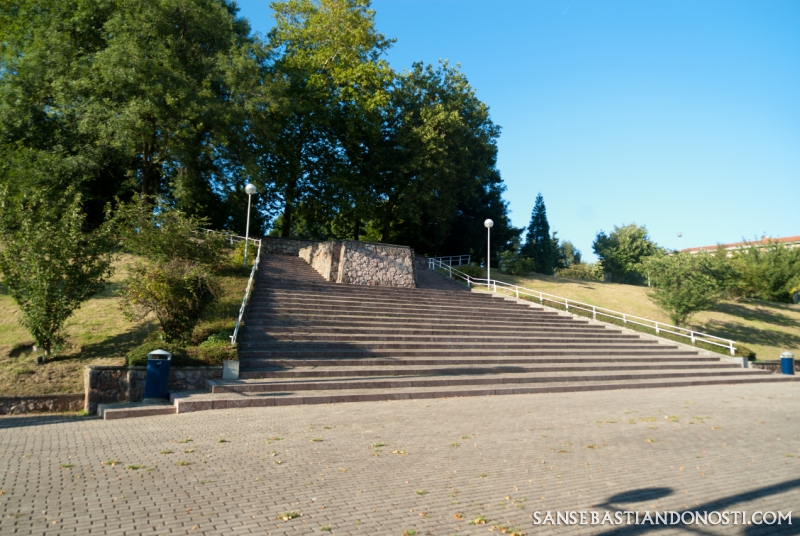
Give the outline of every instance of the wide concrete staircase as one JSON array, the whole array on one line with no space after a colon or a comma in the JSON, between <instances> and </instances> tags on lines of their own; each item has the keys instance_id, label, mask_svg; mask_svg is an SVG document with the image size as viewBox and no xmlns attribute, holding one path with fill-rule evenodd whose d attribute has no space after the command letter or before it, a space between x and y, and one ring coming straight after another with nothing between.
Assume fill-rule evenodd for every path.
<instances>
[{"instance_id":1,"label":"wide concrete staircase","mask_svg":"<svg viewBox=\"0 0 800 536\"><path fill-rule=\"evenodd\" d=\"M239 345L240 379L233 381L210 380L208 392L173 392L172 396L177 412L244 407L447 397L787 381L786 377L725 362L718 356L643 337L534 305L468 290L433 272L423 271L418 278L419 289L401 289L328 283L299 257L264 255Z\"/></svg>"}]
</instances>

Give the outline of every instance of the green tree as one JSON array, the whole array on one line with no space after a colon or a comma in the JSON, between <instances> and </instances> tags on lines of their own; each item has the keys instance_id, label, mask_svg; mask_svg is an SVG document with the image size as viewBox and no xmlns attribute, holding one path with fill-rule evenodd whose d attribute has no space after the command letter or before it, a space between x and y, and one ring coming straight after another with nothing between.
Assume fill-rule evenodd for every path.
<instances>
[{"instance_id":1,"label":"green tree","mask_svg":"<svg viewBox=\"0 0 800 536\"><path fill-rule=\"evenodd\" d=\"M796 290L795 286L800 278L800 248L790 249L781 244L775 242L751 243L745 248L734 252L729 262L737 274L732 278L731 289L734 295L771 301L791 303L793 294Z\"/></svg>"},{"instance_id":2,"label":"green tree","mask_svg":"<svg viewBox=\"0 0 800 536\"><path fill-rule=\"evenodd\" d=\"M604 270L611 273L617 283L629 282L634 275L638 275L645 258L658 254L662 251L649 237L645 226L638 226L633 223L628 225L615 226L613 232L607 235L602 231L598 232L593 243L593 250L600 259Z\"/></svg>"},{"instance_id":3,"label":"green tree","mask_svg":"<svg viewBox=\"0 0 800 536\"><path fill-rule=\"evenodd\" d=\"M574 265L581 264L582 260L581 252L569 241L558 241L556 237L556 233L553 233L553 238L557 248L557 255L555 267L557 269L563 269L568 268Z\"/></svg>"},{"instance_id":4,"label":"green tree","mask_svg":"<svg viewBox=\"0 0 800 536\"><path fill-rule=\"evenodd\" d=\"M724 297L725 287L724 282L728 276L729 267L711 255L705 254L676 253L670 256L659 255L648 258L644 263L645 268L649 274L654 288L649 294L650 299L667 314L675 325L684 326L695 313L711 308Z\"/></svg>"},{"instance_id":5,"label":"green tree","mask_svg":"<svg viewBox=\"0 0 800 536\"><path fill-rule=\"evenodd\" d=\"M538 192L532 212L530 224L527 229L526 241L522 248L522 253L526 256L533 259L537 272L549 275L553 275L557 257L557 248L550 233L550 228L546 213L546 209L542 194Z\"/></svg>"},{"instance_id":6,"label":"green tree","mask_svg":"<svg viewBox=\"0 0 800 536\"><path fill-rule=\"evenodd\" d=\"M63 331L64 323L81 304L103 289L111 274L112 250L113 245L110 216L105 224L90 232L84 232L85 215L82 211L82 198L69 189L56 202L42 192L14 195L6 187L0 201L0 270L3 282L22 311L22 323L47 356L58 350L66 340Z\"/></svg>"},{"instance_id":7,"label":"green tree","mask_svg":"<svg viewBox=\"0 0 800 536\"><path fill-rule=\"evenodd\" d=\"M393 76L387 63L379 58L392 43L374 29L374 13L368 0L289 0L271 3L275 16L275 25L269 35L270 44L279 54L269 72L281 82L280 105L255 141L263 148L258 165L273 178L282 204L281 236L290 236L297 213L303 214L312 226L319 209L330 219L341 203L342 192L337 181L346 174L340 140L341 116L358 121L358 115L387 100L384 86Z\"/></svg>"},{"instance_id":8,"label":"green tree","mask_svg":"<svg viewBox=\"0 0 800 536\"><path fill-rule=\"evenodd\" d=\"M0 5L0 153L14 165L5 165L0 181L25 183L36 177L19 164L40 164L44 187L59 193L69 184L84 194L89 224L102 221L102 207L116 196L127 198L137 191L147 197L163 195L187 213L210 217L217 227L234 225L229 216L247 200L237 187L245 184L251 153L246 142L247 124L256 102L263 103L269 87L263 75L266 50L250 33L246 21L237 17L235 4L227 0L161 0L154 2L119 2L115 0L11 0Z\"/></svg>"},{"instance_id":9,"label":"green tree","mask_svg":"<svg viewBox=\"0 0 800 536\"><path fill-rule=\"evenodd\" d=\"M218 300L220 285L214 272L229 264L225 249L225 235L221 233L206 233L203 228L208 221L187 215L176 209L171 209L160 199L156 200L155 211L142 195L136 201L122 206L119 211L121 241L125 249L145 260L131 267L120 291L122 311L131 320L141 320L151 313L156 316L164 333L164 340L171 343L183 343L187 341L206 308Z\"/></svg>"}]
</instances>

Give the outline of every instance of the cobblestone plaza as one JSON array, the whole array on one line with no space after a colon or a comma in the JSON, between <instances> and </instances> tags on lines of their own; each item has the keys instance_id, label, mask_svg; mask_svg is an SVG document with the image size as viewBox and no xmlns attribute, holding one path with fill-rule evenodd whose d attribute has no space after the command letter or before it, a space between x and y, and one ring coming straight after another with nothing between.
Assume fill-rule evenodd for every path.
<instances>
[{"instance_id":1,"label":"cobblestone plaza","mask_svg":"<svg viewBox=\"0 0 800 536\"><path fill-rule=\"evenodd\" d=\"M0 534L384 534L391 535L519 533L532 534L800 534L800 390L793 383L649 389L237 409L111 421L69 416L8 417L0 420ZM792 524L669 527L566 525L534 526L533 512L551 512L686 511L793 511Z\"/></svg>"}]
</instances>

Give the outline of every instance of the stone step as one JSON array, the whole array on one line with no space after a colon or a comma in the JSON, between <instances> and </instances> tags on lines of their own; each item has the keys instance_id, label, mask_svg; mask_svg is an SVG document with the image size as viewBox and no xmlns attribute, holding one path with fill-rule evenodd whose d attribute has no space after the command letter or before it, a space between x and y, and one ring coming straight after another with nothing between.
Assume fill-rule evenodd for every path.
<instances>
[{"instance_id":1,"label":"stone step","mask_svg":"<svg viewBox=\"0 0 800 536\"><path fill-rule=\"evenodd\" d=\"M500 351L513 350L524 350L534 351L552 349L575 350L601 349L612 353L618 350L653 350L678 351L678 347L659 344L654 341L596 341L570 342L562 341L540 342L464 342L453 339L442 342L419 342L403 341L399 342L367 340L355 341L258 341L243 344L242 349L257 349L271 351L289 350L293 351L362 350L451 350L455 351L474 350Z\"/></svg>"},{"instance_id":2,"label":"stone step","mask_svg":"<svg viewBox=\"0 0 800 536\"><path fill-rule=\"evenodd\" d=\"M356 349L346 350L333 349L327 350L268 350L260 349L243 349L240 354L240 361L254 362L260 359L268 359L283 358L287 359L316 358L341 359L352 358L406 358L415 357L419 358L448 357L464 358L473 357L491 357L504 358L515 357L582 356L586 357L608 355L608 349L565 350L553 349L531 350L510 350L498 351L469 349L463 350L442 349L437 351L429 350L360 350ZM654 350L616 350L612 353L621 356L697 356L697 352L684 351Z\"/></svg>"},{"instance_id":3,"label":"stone step","mask_svg":"<svg viewBox=\"0 0 800 536\"><path fill-rule=\"evenodd\" d=\"M421 357L409 359L393 358L367 358L345 359L311 358L289 359L281 358L273 359L240 357L241 370L263 367L273 368L312 367L338 367L342 366L375 367L378 371L382 367L393 367L441 366L450 367L460 365L470 366L475 365L524 365L529 364L552 365L562 365L579 364L583 365L620 363L625 364L653 364L695 362L720 363L719 358L694 355L688 356L634 356L606 355L605 356L563 357L484 358L480 357L464 358L447 358Z\"/></svg>"},{"instance_id":4,"label":"stone step","mask_svg":"<svg viewBox=\"0 0 800 536\"><path fill-rule=\"evenodd\" d=\"M715 367L690 370L678 369L662 369L627 371L568 370L545 372L540 371L511 373L503 372L482 375L470 374L425 375L424 377L382 378L349 376L341 377L317 376L294 380L284 378L271 380L244 380L224 382L220 380L209 380L207 384L212 393L231 392L249 393L262 392L276 392L312 390L369 389L392 389L426 387L492 385L526 383L543 383L560 382L566 379L573 382L588 381L613 381L618 382L659 379L721 377L733 376L738 377L761 376L771 373L763 371L744 371L740 368L721 370Z\"/></svg>"},{"instance_id":5,"label":"stone step","mask_svg":"<svg viewBox=\"0 0 800 536\"><path fill-rule=\"evenodd\" d=\"M345 307L310 306L304 307L285 307L280 304L274 304L270 306L251 306L248 316L260 317L266 315L293 315L298 314L304 316L314 315L323 316L345 312L350 316L375 317L396 317L426 319L470 319L481 322L489 318L495 322L519 321L549 323L553 324L588 323L588 321L580 321L564 316L541 316L524 312L504 311L500 309L493 311L482 310L478 308L471 308L460 311L449 311L421 308L351 306Z\"/></svg>"},{"instance_id":6,"label":"stone step","mask_svg":"<svg viewBox=\"0 0 800 536\"><path fill-rule=\"evenodd\" d=\"M104 420L111 420L136 417L140 417L175 414L177 412L174 404L166 400L155 402L151 401L145 402L141 402L103 403L98 405L97 411L97 415Z\"/></svg>"},{"instance_id":7,"label":"stone step","mask_svg":"<svg viewBox=\"0 0 800 536\"><path fill-rule=\"evenodd\" d=\"M390 389L342 389L309 391L293 390L265 393L211 393L207 391L176 391L170 393L178 413L222 409L353 402L441 398L475 396L488 396L625 389L644 389L668 387L683 387L751 383L767 383L789 381L797 381L796 377L771 374L745 374L720 377L698 378L660 378L632 381L557 381L536 385L519 385L497 384L470 387L461 385L425 388L413 387Z\"/></svg>"},{"instance_id":8,"label":"stone step","mask_svg":"<svg viewBox=\"0 0 800 536\"><path fill-rule=\"evenodd\" d=\"M385 342L441 342L474 343L502 342L509 343L537 343L556 342L560 343L608 341L621 342L634 342L653 345L659 343L648 339L643 340L633 335L595 334L563 334L557 333L549 334L521 334L517 332L513 334L503 334L482 336L476 335L472 332L459 334L448 333L442 329L439 334L418 335L391 333L377 333L371 329L369 333L343 333L339 330L318 330L314 332L287 329L283 331L266 330L262 331L250 330L243 340L253 343L290 342L337 342L344 341L355 344L368 341Z\"/></svg>"},{"instance_id":9,"label":"stone step","mask_svg":"<svg viewBox=\"0 0 800 536\"><path fill-rule=\"evenodd\" d=\"M293 378L335 378L358 377L389 377L445 375L485 375L515 373L570 373L616 371L640 371L689 370L709 369L718 371L723 370L741 373L741 367L735 364L724 364L709 362L690 361L686 363L681 362L616 364L539 364L511 365L504 363L492 366L488 365L455 364L447 366L415 365L402 366L398 365L390 365L366 367L362 366L311 366L306 362L299 366L275 366L267 368L240 368L240 379Z\"/></svg>"},{"instance_id":10,"label":"stone step","mask_svg":"<svg viewBox=\"0 0 800 536\"><path fill-rule=\"evenodd\" d=\"M322 317L301 318L289 317L249 318L244 328L254 332L265 331L319 330L325 332L334 331L344 333L348 331L387 330L433 330L460 333L504 332L538 334L589 334L627 336L631 335L618 330L598 325L585 324L571 325L556 325L532 323L501 324L497 326L489 326L475 322L436 322L401 319L379 319L359 317L348 317L341 314L338 318Z\"/></svg>"},{"instance_id":11,"label":"stone step","mask_svg":"<svg viewBox=\"0 0 800 536\"><path fill-rule=\"evenodd\" d=\"M593 331L605 331L610 328L596 324L591 324L587 321L571 320L567 318L539 320L535 318L518 317L509 319L495 319L485 320L479 317L472 318L462 315L452 318L446 318L441 315L364 315L352 314L348 311L336 315L309 313L302 311L287 310L282 312L262 313L249 311L246 323L250 325L259 321L293 321L299 323L316 323L331 326L341 324L350 325L354 322L363 322L370 323L381 322L385 324L400 325L409 323L435 327L454 326L469 326L478 331L488 331L494 328L510 329L515 328L520 329L524 328L547 327L566 329L572 328Z\"/></svg>"}]
</instances>

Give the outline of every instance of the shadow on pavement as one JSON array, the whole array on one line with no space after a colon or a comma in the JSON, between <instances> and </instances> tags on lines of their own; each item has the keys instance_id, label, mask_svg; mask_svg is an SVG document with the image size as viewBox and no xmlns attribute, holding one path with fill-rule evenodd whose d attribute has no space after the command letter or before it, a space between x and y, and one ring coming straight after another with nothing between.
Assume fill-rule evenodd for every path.
<instances>
[{"instance_id":1,"label":"shadow on pavement","mask_svg":"<svg viewBox=\"0 0 800 536\"><path fill-rule=\"evenodd\" d=\"M713 500L689 509L678 511L679 515L685 512L703 512L720 511L734 509L736 505L745 502L760 499L792 490L800 489L800 477L770 486L762 487ZM627 511L616 507L613 504L653 501L667 496L673 493L672 488L641 488L614 495L601 504L595 505L616 512ZM697 534L712 534L702 525L649 525L639 525L617 526L599 534L606 535L634 535L679 528L687 532ZM754 525L746 526L745 535L754 536L758 534L778 534L790 536L800 534L800 520L794 518L791 525ZM730 530L734 525L728 525L725 530Z\"/></svg>"}]
</instances>

